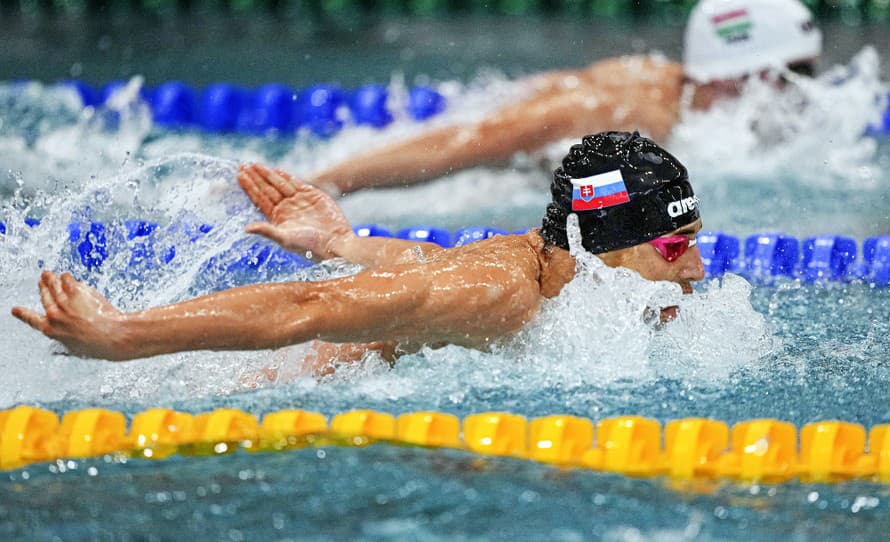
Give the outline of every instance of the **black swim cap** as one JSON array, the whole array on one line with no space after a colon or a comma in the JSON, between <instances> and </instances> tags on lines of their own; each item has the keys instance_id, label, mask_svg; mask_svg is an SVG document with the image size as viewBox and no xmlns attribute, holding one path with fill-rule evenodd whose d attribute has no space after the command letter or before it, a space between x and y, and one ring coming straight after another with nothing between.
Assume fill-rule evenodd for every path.
<instances>
[{"instance_id":1,"label":"black swim cap","mask_svg":"<svg viewBox=\"0 0 890 542\"><path fill-rule=\"evenodd\" d=\"M699 218L697 199L688 180L687 170L677 159L651 140L640 136L637 132L604 132L584 137L581 144L573 145L555 172L551 186L552 202L548 205L541 232L546 243L568 249L566 218L571 213L577 213L584 249L596 254L638 245L690 224Z\"/></svg>"}]
</instances>

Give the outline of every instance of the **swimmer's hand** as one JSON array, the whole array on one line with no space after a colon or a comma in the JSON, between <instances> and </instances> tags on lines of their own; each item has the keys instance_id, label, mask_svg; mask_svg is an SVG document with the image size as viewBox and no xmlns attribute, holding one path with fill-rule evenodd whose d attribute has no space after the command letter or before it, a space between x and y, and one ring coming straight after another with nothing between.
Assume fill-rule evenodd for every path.
<instances>
[{"instance_id":1,"label":"swimmer's hand","mask_svg":"<svg viewBox=\"0 0 890 542\"><path fill-rule=\"evenodd\" d=\"M45 314L41 314L22 307L13 307L12 315L52 339L59 341L73 354L112 360L128 359L125 346L126 339L121 332L119 325L124 315L95 290L77 281L68 273L58 275L49 271L43 271L38 285Z\"/></svg>"},{"instance_id":2,"label":"swimmer's hand","mask_svg":"<svg viewBox=\"0 0 890 542\"><path fill-rule=\"evenodd\" d=\"M289 251L300 253L310 252L311 258L317 261L329 259L338 255L337 246L355 237L347 220L338 206L331 197L319 188L297 180L281 170L272 170L260 164L239 165L238 183L269 222L248 223L244 231L267 237Z\"/></svg>"}]
</instances>

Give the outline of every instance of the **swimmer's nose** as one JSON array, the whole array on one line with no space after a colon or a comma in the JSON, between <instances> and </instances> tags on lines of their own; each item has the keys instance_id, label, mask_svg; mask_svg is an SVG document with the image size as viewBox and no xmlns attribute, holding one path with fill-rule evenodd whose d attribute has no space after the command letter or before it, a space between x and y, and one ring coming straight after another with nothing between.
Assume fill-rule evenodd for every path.
<instances>
[{"instance_id":1,"label":"swimmer's nose","mask_svg":"<svg viewBox=\"0 0 890 542\"><path fill-rule=\"evenodd\" d=\"M681 278L691 281L700 281L704 279L705 273L703 263L697 246L692 246L682 258Z\"/></svg>"}]
</instances>

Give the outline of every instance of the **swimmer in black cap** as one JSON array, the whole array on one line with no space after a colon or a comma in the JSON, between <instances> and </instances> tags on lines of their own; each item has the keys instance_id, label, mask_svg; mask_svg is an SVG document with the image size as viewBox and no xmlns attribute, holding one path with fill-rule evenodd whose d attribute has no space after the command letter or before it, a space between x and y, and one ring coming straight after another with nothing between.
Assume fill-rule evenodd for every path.
<instances>
[{"instance_id":1,"label":"swimmer in black cap","mask_svg":"<svg viewBox=\"0 0 890 542\"><path fill-rule=\"evenodd\" d=\"M70 276L44 271L38 284L45 314L15 306L13 315L80 355L113 360L126 360L188 350L270 349L317 339L325 349L335 343L355 359L372 348L389 357L427 345L458 344L479 349L522 328L538 312L543 298L555 297L576 274L575 259L569 254L565 222L570 212L578 215L583 246L611 266L625 266L649 280L673 281L691 293L691 282L703 279L703 267L694 239L701 226L696 200L683 165L651 140L627 132L609 132L586 137L573 147L553 176L552 197L542 228L521 235L501 236L447 250L432 244L386 238L360 238L354 235L335 202L321 190L259 165L241 167L239 183L269 221L248 226L248 230L273 239L287 249L303 253L310 250L319 260L339 256L367 267L356 275L327 281L251 285L218 292L191 300L132 313L120 312L94 290ZM310 371L325 372L329 361L320 354ZM663 307L662 320L676 316L676 307Z\"/></svg>"}]
</instances>

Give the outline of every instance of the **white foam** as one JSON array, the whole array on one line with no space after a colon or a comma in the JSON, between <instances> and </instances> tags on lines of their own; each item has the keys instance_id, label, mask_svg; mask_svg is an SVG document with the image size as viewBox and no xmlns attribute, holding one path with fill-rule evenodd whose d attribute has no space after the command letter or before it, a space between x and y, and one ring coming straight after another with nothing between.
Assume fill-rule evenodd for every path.
<instances>
[{"instance_id":1,"label":"white foam","mask_svg":"<svg viewBox=\"0 0 890 542\"><path fill-rule=\"evenodd\" d=\"M46 119L29 117L34 112L15 110L0 132L0 159L4 165L3 190L17 193L2 200L0 214L9 232L0 238L0 324L8 331L0 336L0 370L5 375L0 404L65 399L155 400L241 391L244 373L273 365L283 353L189 353L124 364L110 364L55 355L56 347L9 316L11 305L39 306L36 285L40 268L83 270L72 263L66 228L76 216L110 221L144 217L165 225L184 220L215 225L214 231L192 245L174 233L166 233L178 246L174 264L135 282L125 271L127 254L114 257L91 280L115 303L129 310L174 301L209 291L212 285L201 274L203 261L226 252L246 224L259 217L234 182L237 161L263 160L298 174L307 174L374 145L384 145L429 127L402 117L384 132L353 126L327 142L304 137L289 141L162 132L149 138L150 116L136 97L133 85L110 119L101 112L74 113L71 92L30 86L24 91ZM404 357L393 371L377 358L339 372L320 387L333 396L391 398L432 395L444 404L460 404L468 390L537 390L549 385L602 384L625 379L636 383L661 376L721 382L736 368L750 366L778 347L763 319L750 307L748 283L732 275L692 296L681 296L675 284L647 282L631 271L606 268L597 258L578 252L579 274L557 297L546 301L540 313L524 331L487 353L451 346ZM770 183L779 171L830 189L843 190L850 178L879 187L886 183L873 160L874 143L859 136L880 108L876 53L868 48L850 63L813 82L798 83L810 106L802 113L763 86L753 84L741 101L701 115L688 112L668 147L689 165L697 183L718 184L737 174L750 175L753 182ZM501 171L479 168L419 187L360 193L342 200L348 216L355 221L403 223L411 221L458 226L468 217L489 225L518 213L525 226L535 225L546 202L549 174L528 167ZM439 88L452 99L447 113L432 122L437 126L476 118L528 91L495 73L465 87L451 83ZM646 318L647 308L678 303L681 317L663 327ZM780 142L764 146L753 127L756 119L763 134L767 119L781 119ZM355 271L334 266L315 273L278 278L316 279ZM31 230L21 224L25 216L41 216L44 224ZM316 388L314 379L299 378L289 386ZM283 355L299 358L297 349ZM594 395L582 398L595 406Z\"/></svg>"},{"instance_id":2,"label":"white foam","mask_svg":"<svg viewBox=\"0 0 890 542\"><path fill-rule=\"evenodd\" d=\"M726 177L742 177L763 182L775 182L776 177L791 177L800 182L825 187L841 186L852 182L861 187L884 182L875 161L876 141L862 136L870 125L880 125L882 114L886 108L886 84L880 80L880 62L875 48L867 46L845 66L836 66L814 79L785 74L792 79L789 89L777 91L772 83L752 77L739 99L719 101L708 111L684 110L682 120L674 129L667 147L687 165L696 182L725 182Z\"/></svg>"}]
</instances>

